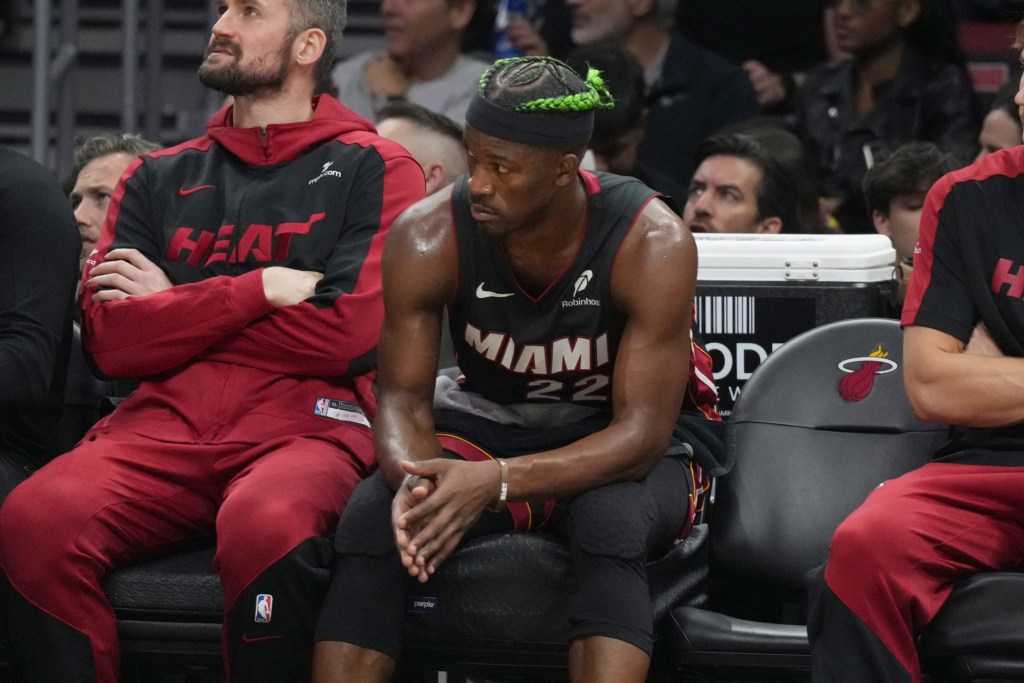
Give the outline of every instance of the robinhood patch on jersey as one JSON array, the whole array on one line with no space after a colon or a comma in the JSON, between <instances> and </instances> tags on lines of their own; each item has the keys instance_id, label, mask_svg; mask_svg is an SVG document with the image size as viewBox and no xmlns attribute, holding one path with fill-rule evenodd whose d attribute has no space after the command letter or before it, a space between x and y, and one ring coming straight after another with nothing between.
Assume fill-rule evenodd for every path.
<instances>
[{"instance_id":1,"label":"robinhood patch on jersey","mask_svg":"<svg viewBox=\"0 0 1024 683\"><path fill-rule=\"evenodd\" d=\"M369 428L371 424L360 407L352 402L337 399L321 398L316 398L314 410L315 415L345 422L350 422L362 425Z\"/></svg>"}]
</instances>

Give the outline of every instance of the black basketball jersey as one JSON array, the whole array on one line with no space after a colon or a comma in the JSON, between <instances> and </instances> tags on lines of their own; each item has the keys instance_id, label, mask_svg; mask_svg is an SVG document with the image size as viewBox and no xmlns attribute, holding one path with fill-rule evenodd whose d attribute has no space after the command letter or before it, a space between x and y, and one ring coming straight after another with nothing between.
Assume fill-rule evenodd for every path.
<instances>
[{"instance_id":1,"label":"black basketball jersey","mask_svg":"<svg viewBox=\"0 0 1024 683\"><path fill-rule=\"evenodd\" d=\"M465 388L502 404L568 402L610 411L614 364L625 322L625 315L614 307L611 294L612 267L619 247L646 203L658 194L635 179L602 173L581 172L588 197L587 225L582 243L571 265L539 296L532 296L519 286L500 242L485 235L471 217L466 175L455 183L451 201L458 246L459 271L458 292L450 312L450 329Z\"/></svg>"}]
</instances>

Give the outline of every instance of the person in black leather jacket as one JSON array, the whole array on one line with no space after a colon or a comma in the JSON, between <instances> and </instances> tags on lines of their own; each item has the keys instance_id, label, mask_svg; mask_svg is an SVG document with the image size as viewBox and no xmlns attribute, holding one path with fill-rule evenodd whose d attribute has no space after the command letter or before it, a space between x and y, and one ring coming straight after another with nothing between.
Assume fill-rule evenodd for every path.
<instances>
[{"instance_id":1,"label":"person in black leather jacket","mask_svg":"<svg viewBox=\"0 0 1024 683\"><path fill-rule=\"evenodd\" d=\"M931 141L953 150L973 151L981 123L972 85L957 44L948 0L837 0L833 3L837 46L853 55L846 60L818 67L810 74L798 98L795 111L798 124L817 148L824 201L844 232L873 232L872 222L866 211L860 186L863 176L879 152L913 140Z\"/></svg>"}]
</instances>

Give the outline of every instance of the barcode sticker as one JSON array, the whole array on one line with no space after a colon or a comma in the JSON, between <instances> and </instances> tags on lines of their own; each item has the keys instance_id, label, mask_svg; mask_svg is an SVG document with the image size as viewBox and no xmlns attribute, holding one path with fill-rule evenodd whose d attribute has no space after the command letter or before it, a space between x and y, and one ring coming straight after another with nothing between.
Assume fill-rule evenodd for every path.
<instances>
[{"instance_id":1,"label":"barcode sticker","mask_svg":"<svg viewBox=\"0 0 1024 683\"><path fill-rule=\"evenodd\" d=\"M699 331L704 334L734 334L749 335L755 333L755 297L733 296L699 296L698 301L697 318Z\"/></svg>"}]
</instances>

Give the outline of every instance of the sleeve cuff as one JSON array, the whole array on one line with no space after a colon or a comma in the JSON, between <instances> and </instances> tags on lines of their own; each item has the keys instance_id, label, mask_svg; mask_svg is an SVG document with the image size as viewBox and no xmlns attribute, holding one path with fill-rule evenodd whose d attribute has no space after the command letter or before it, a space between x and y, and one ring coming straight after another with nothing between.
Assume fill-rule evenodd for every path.
<instances>
[{"instance_id":1,"label":"sleeve cuff","mask_svg":"<svg viewBox=\"0 0 1024 683\"><path fill-rule=\"evenodd\" d=\"M247 320L252 320L270 314L274 309L273 305L267 300L264 290L262 278L262 268L244 274L233 279L232 295L232 304L241 317Z\"/></svg>"}]
</instances>

